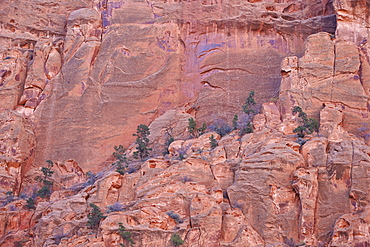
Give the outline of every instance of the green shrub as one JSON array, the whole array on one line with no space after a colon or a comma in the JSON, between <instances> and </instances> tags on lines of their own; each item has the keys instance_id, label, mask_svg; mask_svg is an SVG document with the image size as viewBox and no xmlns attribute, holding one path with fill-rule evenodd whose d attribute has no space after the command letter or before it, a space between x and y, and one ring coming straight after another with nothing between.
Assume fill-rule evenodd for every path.
<instances>
[{"instance_id":1,"label":"green shrub","mask_svg":"<svg viewBox=\"0 0 370 247\"><path fill-rule=\"evenodd\" d=\"M87 223L90 228L95 229L99 226L101 220L105 219L107 217L103 215L103 214L98 206L92 203L90 203L90 207L92 208L91 214L90 212L88 216L88 221Z\"/></svg>"},{"instance_id":2,"label":"green shrub","mask_svg":"<svg viewBox=\"0 0 370 247\"><path fill-rule=\"evenodd\" d=\"M247 122L247 123L241 130L241 135L252 133L253 133L253 124L251 122Z\"/></svg>"},{"instance_id":3,"label":"green shrub","mask_svg":"<svg viewBox=\"0 0 370 247\"><path fill-rule=\"evenodd\" d=\"M49 198L52 192L50 186L47 185L43 185L41 189L37 191L37 196L41 197L42 198Z\"/></svg>"},{"instance_id":4,"label":"green shrub","mask_svg":"<svg viewBox=\"0 0 370 247\"><path fill-rule=\"evenodd\" d=\"M116 160L112 165L116 166L116 171L121 174L125 174L125 171L128 166L128 164L129 160L127 158L125 153L126 149L121 145L117 146L114 146L114 148L115 152L113 152L113 156L117 159Z\"/></svg>"},{"instance_id":5,"label":"green shrub","mask_svg":"<svg viewBox=\"0 0 370 247\"><path fill-rule=\"evenodd\" d=\"M233 130L237 130L238 128L238 116L239 115L235 114L232 121L233 129Z\"/></svg>"},{"instance_id":6,"label":"green shrub","mask_svg":"<svg viewBox=\"0 0 370 247\"><path fill-rule=\"evenodd\" d=\"M253 133L253 124L251 123L253 116L256 112L253 108L256 104L256 103L253 97L254 97L255 92L254 91L250 91L245 103L242 107L243 112L247 115L247 118L243 121L245 122L244 124L240 124L241 128L241 130L240 134L242 135L250 133Z\"/></svg>"},{"instance_id":7,"label":"green shrub","mask_svg":"<svg viewBox=\"0 0 370 247\"><path fill-rule=\"evenodd\" d=\"M184 242L179 235L175 233L175 234L172 235L170 240L172 244L172 245L177 246L179 246L183 244Z\"/></svg>"},{"instance_id":8,"label":"green shrub","mask_svg":"<svg viewBox=\"0 0 370 247\"><path fill-rule=\"evenodd\" d=\"M119 227L118 229L119 235L123 238L121 239L125 240L130 243L130 244L132 247L135 243L131 237L132 233L128 231L126 231L126 230L122 223L118 223ZM125 246L124 244L120 244L121 246Z\"/></svg>"},{"instance_id":9,"label":"green shrub","mask_svg":"<svg viewBox=\"0 0 370 247\"><path fill-rule=\"evenodd\" d=\"M255 93L254 91L250 91L245 103L242 107L244 113L248 114L246 115L250 115L256 112L255 111L255 110L251 108L256 105L254 98L253 98Z\"/></svg>"},{"instance_id":10,"label":"green shrub","mask_svg":"<svg viewBox=\"0 0 370 247\"><path fill-rule=\"evenodd\" d=\"M188 121L188 130L191 135L191 136L195 137L199 137L200 135L204 134L207 127L205 123L202 124L202 127L198 128L195 126L197 125L194 119L195 118L189 118Z\"/></svg>"},{"instance_id":11,"label":"green shrub","mask_svg":"<svg viewBox=\"0 0 370 247\"><path fill-rule=\"evenodd\" d=\"M218 144L216 139L214 139L214 135L210 135L212 136L209 138L211 144L211 148L213 149L217 147Z\"/></svg>"},{"instance_id":12,"label":"green shrub","mask_svg":"<svg viewBox=\"0 0 370 247\"><path fill-rule=\"evenodd\" d=\"M303 138L305 135L306 134L311 134L319 129L319 124L317 120L312 118L307 118L307 114L304 112L303 111L301 107L297 106L295 106L292 111L293 115L294 114L298 113L298 117L300 118L301 125L294 129L293 132L296 133L299 138Z\"/></svg>"},{"instance_id":13,"label":"green shrub","mask_svg":"<svg viewBox=\"0 0 370 247\"><path fill-rule=\"evenodd\" d=\"M149 151L153 150L150 148L148 148L149 141L148 137L150 134L150 132L149 127L143 124L140 124L137 128L137 133L132 135L137 137L135 142L137 145L136 150L138 150L134 152L134 158L143 160L149 156Z\"/></svg>"},{"instance_id":14,"label":"green shrub","mask_svg":"<svg viewBox=\"0 0 370 247\"><path fill-rule=\"evenodd\" d=\"M33 210L37 207L35 207L36 201L35 202L34 198L31 197L26 200L27 204L26 205L27 209Z\"/></svg>"},{"instance_id":15,"label":"green shrub","mask_svg":"<svg viewBox=\"0 0 370 247\"><path fill-rule=\"evenodd\" d=\"M43 184L42 188L38 191L36 193L39 197L44 198L49 198L52 192L52 190L53 182L50 180L49 179L52 175L55 172L51 170L53 166L53 162L51 160L47 160L48 166L46 167L42 167L41 170L43 174L43 176L38 176L34 179L37 181L43 183Z\"/></svg>"}]
</instances>

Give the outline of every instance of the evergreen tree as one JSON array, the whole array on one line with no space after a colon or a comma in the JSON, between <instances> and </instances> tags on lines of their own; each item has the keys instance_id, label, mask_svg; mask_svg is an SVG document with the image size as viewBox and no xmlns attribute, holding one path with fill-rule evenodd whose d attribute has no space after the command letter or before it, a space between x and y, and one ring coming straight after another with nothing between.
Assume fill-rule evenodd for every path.
<instances>
[{"instance_id":1,"label":"evergreen tree","mask_svg":"<svg viewBox=\"0 0 370 247\"><path fill-rule=\"evenodd\" d=\"M143 124L140 124L137 128L137 133L132 135L137 137L135 142L137 145L136 150L138 150L134 152L134 158L143 160L143 159L148 157L149 155L149 151L153 150L150 148L148 148L149 141L148 137L150 134L150 132L149 127Z\"/></svg>"},{"instance_id":2,"label":"evergreen tree","mask_svg":"<svg viewBox=\"0 0 370 247\"><path fill-rule=\"evenodd\" d=\"M125 153L126 149L121 145L117 146L114 146L115 151L113 154L113 155L116 159L116 161L111 165L115 165L116 167L116 171L121 174L123 175L125 173L125 169L129 166L128 165L129 160L127 158Z\"/></svg>"},{"instance_id":3,"label":"evergreen tree","mask_svg":"<svg viewBox=\"0 0 370 247\"><path fill-rule=\"evenodd\" d=\"M43 174L43 176L37 176L35 179L36 181L44 183L41 189L37 191L37 195L42 198L47 198L51 196L53 183L51 180L48 179L52 176L52 174L55 172L51 170L53 166L53 162L51 160L47 160L48 166L46 167L42 167L41 170Z\"/></svg>"},{"instance_id":4,"label":"evergreen tree","mask_svg":"<svg viewBox=\"0 0 370 247\"><path fill-rule=\"evenodd\" d=\"M232 121L233 129L233 130L237 130L238 128L238 116L239 115L235 114Z\"/></svg>"},{"instance_id":5,"label":"evergreen tree","mask_svg":"<svg viewBox=\"0 0 370 247\"><path fill-rule=\"evenodd\" d=\"M306 134L311 134L319 129L319 124L317 120L312 118L307 118L307 114L304 112L303 111L301 107L297 106L296 105L293 109L292 113L294 114L298 113L298 117L300 118L301 125L294 129L293 132L297 134L299 138L303 138L305 135Z\"/></svg>"},{"instance_id":6,"label":"evergreen tree","mask_svg":"<svg viewBox=\"0 0 370 247\"><path fill-rule=\"evenodd\" d=\"M94 229L98 227L100 223L101 220L107 218L103 214L98 206L92 203L90 203L90 207L92 207L92 209L91 213L89 213L88 217L88 221L87 223L90 228Z\"/></svg>"},{"instance_id":7,"label":"evergreen tree","mask_svg":"<svg viewBox=\"0 0 370 247\"><path fill-rule=\"evenodd\" d=\"M243 112L247 114L247 115L251 115L252 114L256 112L251 108L255 105L256 105L254 98L253 98L255 93L254 91L250 91L249 94L248 98L246 100L245 104L242 106Z\"/></svg>"}]
</instances>

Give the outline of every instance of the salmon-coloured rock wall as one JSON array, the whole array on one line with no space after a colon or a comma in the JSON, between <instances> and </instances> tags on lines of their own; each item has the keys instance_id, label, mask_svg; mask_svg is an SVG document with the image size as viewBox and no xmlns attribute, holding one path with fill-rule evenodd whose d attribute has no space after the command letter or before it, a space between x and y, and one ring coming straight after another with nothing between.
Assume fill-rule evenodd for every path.
<instances>
[{"instance_id":1,"label":"salmon-coloured rock wall","mask_svg":"<svg viewBox=\"0 0 370 247\"><path fill-rule=\"evenodd\" d=\"M304 3L300 1L244 1L190 1L111 1L67 1L60 3L9 1L1 7L2 33L1 39L4 44L3 58L18 51L17 68L4 69L5 87L18 83L18 90L13 87L6 92L7 102L5 108L16 109L34 122L37 141L36 160L41 163L46 159L63 161L74 158L85 170L98 170L99 165L111 155L113 145L122 144L127 145L133 141L132 134L140 123L149 124L158 116L175 107L183 107L183 112L190 113L200 121L211 123L216 117L231 121L234 112L238 112L249 91L254 90L259 104L278 96L280 81L280 62L288 54L300 55L303 51L305 38L309 35L321 31L335 33L336 19L331 2L327 0Z\"/></svg>"},{"instance_id":2,"label":"salmon-coloured rock wall","mask_svg":"<svg viewBox=\"0 0 370 247\"><path fill-rule=\"evenodd\" d=\"M124 226L137 246L172 246L175 233L184 240L184 247L222 246L226 247L253 246L369 246L369 225L370 107L369 23L370 7L366 1L318 0L303 1L297 0L245 1L227 0L183 1L179 0L147 1L96 0L92 1L4 0L0 10L0 246L128 246L130 241L120 233L119 224ZM230 125L235 113L239 115L239 126L226 135L207 129L207 133L190 135L187 120L194 116L200 128L201 123L215 124L223 121ZM146 160L133 159L135 147L133 134L140 123L150 126L151 157ZM243 118L241 107L251 91L255 91L256 113L252 119L253 133L244 134L239 128ZM298 105L312 118L318 119L319 127L315 132L299 138L293 130L303 122L291 109ZM120 144L127 148L128 165L121 170L112 167L114 146ZM104 215L98 225L89 228L90 203L96 204ZM45 185L44 179L49 179L51 194L45 197L38 191ZM45 160L53 160L51 177L45 176Z\"/></svg>"}]
</instances>

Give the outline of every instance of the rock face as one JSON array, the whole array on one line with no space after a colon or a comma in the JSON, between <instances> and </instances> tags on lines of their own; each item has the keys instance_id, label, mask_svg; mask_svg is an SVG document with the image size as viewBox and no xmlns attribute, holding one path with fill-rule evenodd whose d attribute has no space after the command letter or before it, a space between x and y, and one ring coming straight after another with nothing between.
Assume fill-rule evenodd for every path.
<instances>
[{"instance_id":1,"label":"rock face","mask_svg":"<svg viewBox=\"0 0 370 247\"><path fill-rule=\"evenodd\" d=\"M367 228L370 223L367 214L369 205L367 169L370 165L370 150L363 140L332 124L330 130L322 128L334 119L325 119L326 112L340 110L323 108L321 128L327 131L320 135L309 135L302 146L296 142L296 136L282 133L284 123L280 119L275 103L262 105L262 113L254 117L255 132L241 136L237 130L223 137L211 132L194 139L174 141L169 147L167 157L150 158L144 162L137 161L131 164L131 173L121 174L110 167L96 175L90 175L89 182L85 181L76 162L70 161L64 165L57 164L52 178L55 184L64 184L50 196L50 201L39 202L33 214L24 210L25 199L12 200L4 204L2 216L6 222L14 222L4 226L2 244L13 242L22 242L28 246L118 246L129 242L120 236L119 223L123 225L137 246L171 246L172 236L176 233L185 241L183 246L292 246L304 243L309 246L364 246L369 240ZM87 227L88 215L91 211L90 203L97 204L105 216L95 230ZM214 136L218 144L217 148L210 146L210 136ZM23 217L29 217L28 224L22 222ZM13 207L13 212L5 211Z\"/></svg>"},{"instance_id":2,"label":"rock face","mask_svg":"<svg viewBox=\"0 0 370 247\"><path fill-rule=\"evenodd\" d=\"M324 31L334 34L336 29L336 18L332 2L326 0L303 3L299 1L283 1L273 2L251 1L223 3L219 1L190 2L186 1L120 1L116 0L102 1L67 1L51 4L47 1L30 1L26 3L20 0L7 2L0 7L2 55L4 59L1 71L3 100L1 107L8 109L16 109L35 122L35 133L38 140L36 159L40 163L47 159L63 161L70 159L76 160L84 169L99 170L99 164L108 158L113 145L121 143L127 145L133 141L132 134L139 123L148 124L171 108L184 107L185 112L197 117L201 121L211 123L220 118L230 121L250 91L255 90L259 105L278 95L280 80L280 65L282 58L289 54L300 55L303 51L305 39L311 34Z\"/></svg>"},{"instance_id":3,"label":"rock face","mask_svg":"<svg viewBox=\"0 0 370 247\"><path fill-rule=\"evenodd\" d=\"M305 54L302 58L294 57L288 57L284 59L282 69L282 90L280 93L283 100L283 112L287 112L289 119L292 105L299 105L306 110L309 115L318 118L321 109L328 104L334 105L341 108L342 117L341 122L342 126L353 133L360 135L368 131L369 113L369 93L367 83L367 77L362 77L362 71L368 71L368 59L360 59L362 53L354 43L340 39L332 40L328 33L319 33L308 37L306 44Z\"/></svg>"},{"instance_id":4,"label":"rock face","mask_svg":"<svg viewBox=\"0 0 370 247\"><path fill-rule=\"evenodd\" d=\"M35 147L36 143L34 134L31 126L21 115L14 111L1 109L0 114L0 134L1 132L0 141L0 162L1 170L0 174L1 178L1 189L0 193L4 196L6 192L13 191L19 193L22 188L22 184L28 171L34 164Z\"/></svg>"},{"instance_id":5,"label":"rock face","mask_svg":"<svg viewBox=\"0 0 370 247\"><path fill-rule=\"evenodd\" d=\"M183 246L221 246L228 247L251 246L366 246L370 245L369 226L370 110L369 19L370 8L367 1L320 0L246 1L170 1L70 0L53 2L44 0L16 1L6 0L0 7L0 233L0 246L129 246L133 240L136 246L174 246L176 236L184 240ZM139 124L149 125L151 156L146 160L136 160L132 157L136 147L133 134ZM294 130L305 122L291 110L300 105L309 118L315 118L320 123L315 132L298 138ZM255 91L256 111L253 118L240 111L249 91ZM127 148L121 170L113 165L113 146L120 144ZM205 134L188 133L188 120L196 118L198 129L203 122L210 125ZM97 224L91 227L94 203L104 215ZM51 171L45 168L45 160L53 160ZM236 113L240 119L233 122L234 131L230 123ZM254 130L250 134L242 124Z\"/></svg>"}]
</instances>

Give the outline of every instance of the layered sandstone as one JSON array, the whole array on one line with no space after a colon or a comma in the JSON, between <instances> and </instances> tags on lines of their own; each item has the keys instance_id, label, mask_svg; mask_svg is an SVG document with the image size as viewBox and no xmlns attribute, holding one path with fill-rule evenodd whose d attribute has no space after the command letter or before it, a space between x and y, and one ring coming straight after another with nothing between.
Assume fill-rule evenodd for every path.
<instances>
[{"instance_id":1,"label":"layered sandstone","mask_svg":"<svg viewBox=\"0 0 370 247\"><path fill-rule=\"evenodd\" d=\"M108 0L51 2L44 0L37 1L5 0L0 9L0 200L0 246L117 246L130 244L119 236L119 222L131 233L136 246L170 246L174 232L186 241L183 246L326 246L366 246L370 243L369 230L369 191L370 139L369 112L370 98L369 31L369 7L366 1L319 0L315 1L131 1ZM243 135L238 129L224 136L210 131L196 138L190 136L187 130L189 117L194 117L198 123L230 123L234 114L239 114L243 123L241 107L252 89L261 112L253 117L254 132ZM134 134L137 124L150 125L152 156L145 161L133 161L132 155L135 150ZM301 122L292 112L293 106L300 106L309 116L320 121L320 130L299 140L293 131ZM53 160L52 195L48 198L35 197L35 192L43 186L34 179L42 174L40 168L45 165L45 160ZM111 166L113 145L124 144L130 162L128 172L120 174ZM106 216L95 230L87 227L90 202L98 205ZM34 210L27 201L31 197L38 201ZM218 147L212 147L210 136L217 141ZM168 146L169 137L176 140ZM120 208L112 212L112 206Z\"/></svg>"},{"instance_id":2,"label":"layered sandstone","mask_svg":"<svg viewBox=\"0 0 370 247\"><path fill-rule=\"evenodd\" d=\"M241 104L250 90L254 90L260 104L278 95L280 80L280 60L288 54L300 55L303 51L304 41L308 35L321 31L335 34L336 20L331 2L326 0L309 2L293 1L264 2L260 1L229 2L213 1L131 1L127 2L115 0L103 1L70 1L50 3L46 1L17 1L5 2L0 8L2 54L4 60L1 71L3 100L1 107L8 109L16 109L26 117L35 121L35 133L38 140L36 159L40 163L47 159L62 161L73 158L85 169L98 170L98 165L107 158L115 144L121 143L128 144L132 142L132 134L139 123L149 124L156 118L174 107L184 107L183 112L195 116L201 121L210 123L219 118L230 120Z\"/></svg>"},{"instance_id":3,"label":"layered sandstone","mask_svg":"<svg viewBox=\"0 0 370 247\"><path fill-rule=\"evenodd\" d=\"M71 161L65 165L57 164L53 178L56 184L62 183L64 189L55 191L49 201L39 202L35 211L31 215L21 207L12 212L4 212L2 216L6 222L15 222L4 226L2 244L23 241L26 246L116 246L126 242L118 235L118 223L122 223L130 233L138 246L170 246L170 238L175 232L185 240L184 246L286 246L305 243L310 246L352 246L364 244L369 240L365 229L370 223L366 214L368 207L367 189L368 185L366 171L370 165L369 148L362 139L350 134L339 125L334 125L320 136L314 135L305 137L307 142L301 146L296 141L296 136L282 133L283 124L274 102L262 106L262 113L254 117L255 132L241 136L235 131L223 137L211 132L194 139L174 141L169 148L169 155L130 164L140 169L132 173L121 175L111 167L95 176L95 182L82 184L85 180L75 162ZM87 224L90 203L94 203L100 207L107 217L100 223L99 229L88 229ZM321 112L321 129L334 119L326 117L329 110L334 114L341 109L326 107ZM218 142L218 146L212 149L209 138L212 134ZM121 204L121 209L113 212L107 211L112 204ZM30 217L27 224L21 222L24 216ZM75 182L69 184L66 175ZM178 154L185 150L183 157Z\"/></svg>"}]
</instances>

